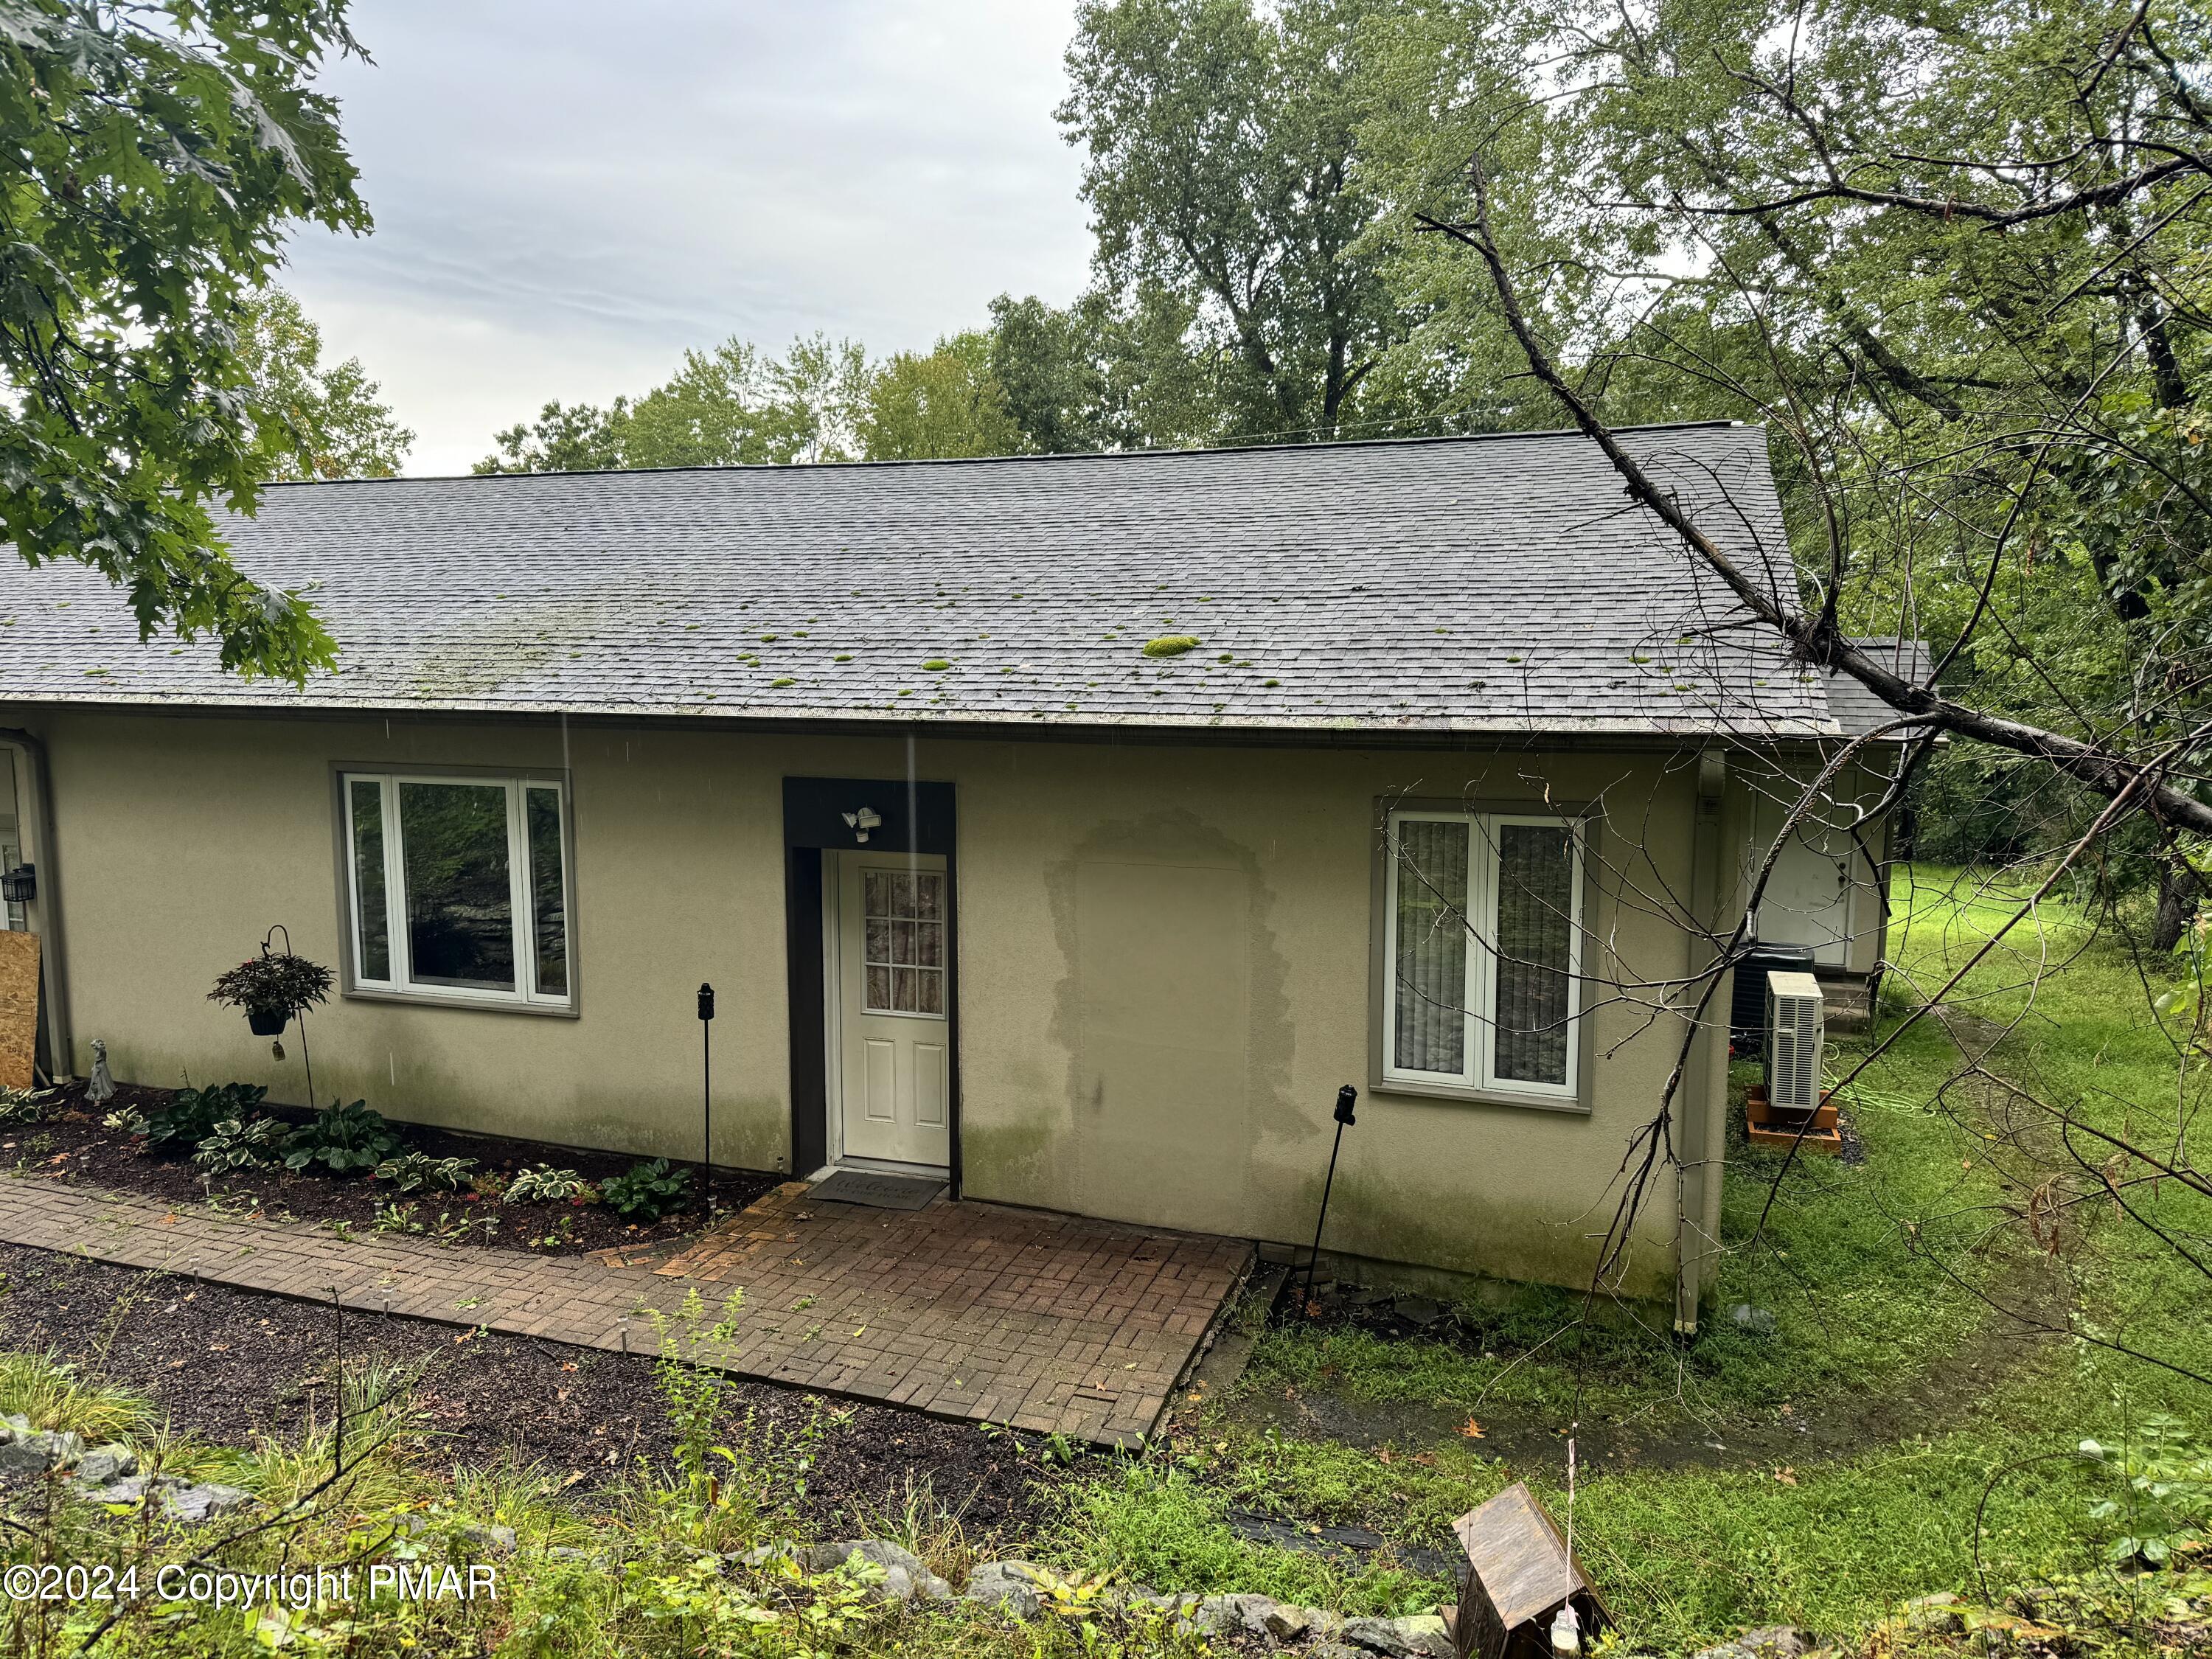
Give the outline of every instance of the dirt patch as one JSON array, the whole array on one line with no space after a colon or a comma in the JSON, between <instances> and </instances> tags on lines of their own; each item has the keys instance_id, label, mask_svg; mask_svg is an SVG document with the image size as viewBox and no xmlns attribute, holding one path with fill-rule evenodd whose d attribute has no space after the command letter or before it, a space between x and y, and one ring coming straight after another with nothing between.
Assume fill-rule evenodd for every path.
<instances>
[{"instance_id":1,"label":"dirt patch","mask_svg":"<svg viewBox=\"0 0 2212 1659\"><path fill-rule=\"evenodd\" d=\"M703 1202L651 1224L633 1225L598 1204L504 1206L461 1192L395 1193L387 1183L273 1169L225 1175L205 1185L185 1146L152 1148L103 1125L103 1117L120 1109L148 1110L173 1097L170 1091L123 1085L107 1106L96 1108L83 1101L81 1084L71 1084L38 1125L12 1127L0 1134L0 1163L17 1163L48 1178L155 1196L174 1204L214 1200L233 1212L297 1218L370 1231L388 1206L414 1206L405 1220L386 1223L447 1243L564 1255L675 1239L703 1224ZM574 1170L594 1184L626 1171L638 1160L628 1155L584 1151L518 1139L462 1133L427 1126L396 1124L409 1148L437 1158L471 1158L486 1174L510 1174L520 1167L542 1164ZM718 1210L741 1209L787 1177L768 1172L716 1170L713 1194ZM307 1116L302 1109L270 1108L264 1114L297 1124Z\"/></svg>"},{"instance_id":2,"label":"dirt patch","mask_svg":"<svg viewBox=\"0 0 2212 1659\"><path fill-rule=\"evenodd\" d=\"M331 1310L177 1276L96 1263L27 1248L0 1246L0 1348L49 1351L149 1397L177 1428L212 1443L250 1446L258 1437L295 1437L314 1414L327 1421L339 1330ZM651 1361L495 1333L464 1333L404 1318L351 1313L343 1319L343 1345L352 1358L421 1363L417 1399L435 1436L425 1467L481 1466L507 1456L537 1463L585 1498L645 1462L666 1467L674 1443ZM804 1492L790 1498L798 1520L826 1536L902 1510L909 1491L924 1487L959 1517L972 1541L1011 1541L1043 1528L1058 1511L1054 1490L1084 1468L1046 1462L1021 1438L882 1406L836 1404L796 1390L727 1378L723 1438L792 1444L814 1426Z\"/></svg>"}]
</instances>

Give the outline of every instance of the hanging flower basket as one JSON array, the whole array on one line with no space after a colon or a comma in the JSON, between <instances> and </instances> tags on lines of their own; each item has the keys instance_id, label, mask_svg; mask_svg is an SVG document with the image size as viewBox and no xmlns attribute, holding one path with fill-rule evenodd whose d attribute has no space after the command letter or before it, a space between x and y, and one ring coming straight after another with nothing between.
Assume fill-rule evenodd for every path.
<instances>
[{"instance_id":1,"label":"hanging flower basket","mask_svg":"<svg viewBox=\"0 0 2212 1659\"><path fill-rule=\"evenodd\" d=\"M275 1037L282 1033L291 1017L325 1001L332 981L331 970L289 951L265 954L248 960L219 976L209 999L246 1011L250 1030L256 1036Z\"/></svg>"}]
</instances>

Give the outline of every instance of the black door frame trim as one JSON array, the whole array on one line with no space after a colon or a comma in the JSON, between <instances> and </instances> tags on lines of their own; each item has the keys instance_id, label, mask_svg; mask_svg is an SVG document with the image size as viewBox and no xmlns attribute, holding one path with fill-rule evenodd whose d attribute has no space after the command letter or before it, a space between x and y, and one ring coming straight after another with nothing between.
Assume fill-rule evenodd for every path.
<instances>
[{"instance_id":1,"label":"black door frame trim","mask_svg":"<svg viewBox=\"0 0 2212 1659\"><path fill-rule=\"evenodd\" d=\"M951 1192L957 1198L962 1191L958 885L954 790L951 783L889 780L787 777L782 781L788 983L792 1169L802 1179L827 1162L827 1010L824 992L823 850L853 848L861 844L842 815L866 805L883 818L865 843L869 850L942 855L945 861L947 908L945 950L948 1026L948 1107Z\"/></svg>"}]
</instances>

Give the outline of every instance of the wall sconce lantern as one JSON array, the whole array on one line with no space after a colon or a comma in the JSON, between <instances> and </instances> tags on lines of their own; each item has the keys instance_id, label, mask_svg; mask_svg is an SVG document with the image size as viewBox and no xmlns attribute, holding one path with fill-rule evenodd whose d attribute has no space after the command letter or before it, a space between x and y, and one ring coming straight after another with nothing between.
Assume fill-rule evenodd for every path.
<instances>
[{"instance_id":1,"label":"wall sconce lantern","mask_svg":"<svg viewBox=\"0 0 2212 1659\"><path fill-rule=\"evenodd\" d=\"M14 903L26 903L34 901L36 895L35 869L33 864L24 862L0 874L0 901Z\"/></svg>"},{"instance_id":2,"label":"wall sconce lantern","mask_svg":"<svg viewBox=\"0 0 2212 1659\"><path fill-rule=\"evenodd\" d=\"M854 831L856 844L865 845L869 842L871 830L881 826L884 820L872 808L863 806L852 812L842 814L843 822Z\"/></svg>"}]
</instances>

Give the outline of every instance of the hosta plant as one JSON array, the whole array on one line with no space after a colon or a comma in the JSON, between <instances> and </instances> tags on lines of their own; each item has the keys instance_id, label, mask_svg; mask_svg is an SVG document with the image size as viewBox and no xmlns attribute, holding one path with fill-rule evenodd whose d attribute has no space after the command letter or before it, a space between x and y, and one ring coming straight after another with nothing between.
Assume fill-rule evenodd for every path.
<instances>
[{"instance_id":1,"label":"hosta plant","mask_svg":"<svg viewBox=\"0 0 2212 1659\"><path fill-rule=\"evenodd\" d=\"M7 1087L0 1089L0 1126L15 1126L34 1124L42 1118L46 1107L55 1097L56 1091Z\"/></svg>"},{"instance_id":2,"label":"hosta plant","mask_svg":"<svg viewBox=\"0 0 2212 1659\"><path fill-rule=\"evenodd\" d=\"M516 1172L505 1188L504 1201L509 1203L588 1202L599 1195L592 1184L573 1170L558 1170L542 1164Z\"/></svg>"},{"instance_id":3,"label":"hosta plant","mask_svg":"<svg viewBox=\"0 0 2212 1659\"><path fill-rule=\"evenodd\" d=\"M420 1152L410 1152L385 1159L374 1170L374 1179L389 1183L398 1192L410 1193L427 1188L456 1191L471 1183L477 1160L456 1157L437 1158Z\"/></svg>"},{"instance_id":4,"label":"hosta plant","mask_svg":"<svg viewBox=\"0 0 2212 1659\"><path fill-rule=\"evenodd\" d=\"M688 1168L672 1167L665 1158L635 1163L626 1173L609 1179L601 1187L601 1200L624 1219L650 1223L687 1207L693 1174Z\"/></svg>"},{"instance_id":5,"label":"hosta plant","mask_svg":"<svg viewBox=\"0 0 2212 1659\"><path fill-rule=\"evenodd\" d=\"M359 1100L342 1107L334 1103L291 1134L284 1162L294 1171L305 1171L319 1164L331 1175L344 1176L374 1170L402 1150L402 1137L383 1116Z\"/></svg>"},{"instance_id":6,"label":"hosta plant","mask_svg":"<svg viewBox=\"0 0 2212 1659\"><path fill-rule=\"evenodd\" d=\"M123 1111L111 1115L106 1123L141 1137L150 1146L179 1143L196 1146L213 1133L217 1124L228 1121L246 1121L261 1115L258 1109L268 1091L262 1086L234 1082L201 1089L182 1088L163 1103L139 1111Z\"/></svg>"},{"instance_id":7,"label":"hosta plant","mask_svg":"<svg viewBox=\"0 0 2212 1659\"><path fill-rule=\"evenodd\" d=\"M197 1146L191 1159L195 1165L211 1175L269 1167L281 1159L290 1127L277 1118L263 1117L246 1120L228 1119L219 1123Z\"/></svg>"}]
</instances>

